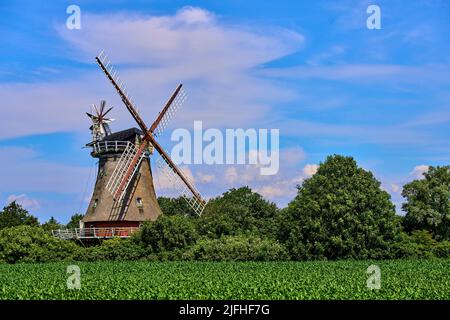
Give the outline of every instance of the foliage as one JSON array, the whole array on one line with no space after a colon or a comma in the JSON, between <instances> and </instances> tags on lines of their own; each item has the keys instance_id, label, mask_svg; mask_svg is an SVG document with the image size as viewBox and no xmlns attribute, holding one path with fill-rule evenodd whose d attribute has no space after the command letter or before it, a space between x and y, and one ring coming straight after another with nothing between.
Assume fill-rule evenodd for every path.
<instances>
[{"instance_id":1,"label":"foliage","mask_svg":"<svg viewBox=\"0 0 450 320\"><path fill-rule=\"evenodd\" d=\"M165 262L132 261L122 262L76 262L81 271L81 288L77 290L67 290L67 266L74 263L23 264L9 265L0 263L0 295L2 299L140 299L175 299L179 300L194 299L250 300L295 299L383 299L387 300L402 299L450 299L450 260L432 260L347 261L327 262L320 261L310 262ZM368 275L365 270L373 263L381 268L382 281L380 290L368 290L367 285Z\"/></svg>"},{"instance_id":2,"label":"foliage","mask_svg":"<svg viewBox=\"0 0 450 320\"><path fill-rule=\"evenodd\" d=\"M406 213L404 224L407 231L418 230L429 230L437 240L450 240L450 166L436 167L429 167L428 173L424 173L424 179L416 180L404 185L402 195L408 200L403 205L403 209Z\"/></svg>"},{"instance_id":3,"label":"foliage","mask_svg":"<svg viewBox=\"0 0 450 320\"><path fill-rule=\"evenodd\" d=\"M0 229L17 226L22 225L38 226L39 224L38 219L35 217L30 215L27 210L26 210L19 204L14 201L5 207L0 212Z\"/></svg>"},{"instance_id":4,"label":"foliage","mask_svg":"<svg viewBox=\"0 0 450 320\"><path fill-rule=\"evenodd\" d=\"M78 255L74 257L75 260L82 261L94 261L117 260L137 260L145 256L146 252L144 248L131 239L113 238L102 242L101 245L88 247L82 250L79 250Z\"/></svg>"},{"instance_id":5,"label":"foliage","mask_svg":"<svg viewBox=\"0 0 450 320\"><path fill-rule=\"evenodd\" d=\"M335 155L327 158L325 162L320 165L316 174L304 181L303 185L298 186L298 193L296 197L282 213L282 220L278 236L281 241L285 242L288 249L294 259L333 259L350 258L354 259L377 258L390 258L389 244L397 238L400 229L399 221L395 213L394 206L391 202L389 194L380 188L380 182L375 179L372 173L359 168L353 158Z\"/></svg>"},{"instance_id":6,"label":"foliage","mask_svg":"<svg viewBox=\"0 0 450 320\"><path fill-rule=\"evenodd\" d=\"M67 223L66 228L70 229L79 228L79 223L83 216L82 214L75 214L73 215L72 215L70 220L68 224Z\"/></svg>"},{"instance_id":7,"label":"foliage","mask_svg":"<svg viewBox=\"0 0 450 320\"><path fill-rule=\"evenodd\" d=\"M57 220L53 217L51 217L48 221L43 224L42 225L41 227L46 231L50 233L51 233L52 230L55 230L64 228L64 225L61 224L57 222Z\"/></svg>"},{"instance_id":8,"label":"foliage","mask_svg":"<svg viewBox=\"0 0 450 320\"><path fill-rule=\"evenodd\" d=\"M195 213L184 198L182 197L175 198L163 197L158 197L158 203L164 215L195 215Z\"/></svg>"},{"instance_id":9,"label":"foliage","mask_svg":"<svg viewBox=\"0 0 450 320\"><path fill-rule=\"evenodd\" d=\"M199 220L199 230L201 234L213 238L219 238L223 235L231 235L250 234L262 236L270 236L275 232L274 227L274 221L278 210L275 204L267 201L259 194L253 191L248 187L242 187L238 189L232 189L221 196L211 200L206 207L204 212Z\"/></svg>"},{"instance_id":10,"label":"foliage","mask_svg":"<svg viewBox=\"0 0 450 320\"><path fill-rule=\"evenodd\" d=\"M287 260L287 253L283 246L274 240L262 239L258 237L232 236L225 236L219 239L204 239L200 240L188 250L184 252L182 257L187 260L208 261L277 261Z\"/></svg>"},{"instance_id":11,"label":"foliage","mask_svg":"<svg viewBox=\"0 0 450 320\"><path fill-rule=\"evenodd\" d=\"M21 262L45 262L62 260L67 259L71 259L79 247L72 242L58 239L48 233L40 227L36 227L23 225L14 227L6 228L0 230L0 262L14 263Z\"/></svg>"},{"instance_id":12,"label":"foliage","mask_svg":"<svg viewBox=\"0 0 450 320\"><path fill-rule=\"evenodd\" d=\"M196 242L198 235L195 226L195 217L183 216L176 215L170 216L160 215L157 220L153 222L149 221L144 223L136 237L136 241L140 243L154 253L165 251L169 251L186 247Z\"/></svg>"},{"instance_id":13,"label":"foliage","mask_svg":"<svg viewBox=\"0 0 450 320\"><path fill-rule=\"evenodd\" d=\"M437 242L428 231L424 230L414 230L411 235L404 233L401 234L400 240L392 245L392 249L396 258L430 258L435 257L446 258L450 258L450 242L442 241L444 242Z\"/></svg>"}]
</instances>

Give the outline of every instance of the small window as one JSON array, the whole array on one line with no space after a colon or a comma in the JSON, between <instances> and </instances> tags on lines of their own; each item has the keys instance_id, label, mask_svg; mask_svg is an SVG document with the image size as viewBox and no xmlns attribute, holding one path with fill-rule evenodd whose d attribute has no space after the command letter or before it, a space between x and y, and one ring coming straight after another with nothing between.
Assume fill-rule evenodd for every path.
<instances>
[{"instance_id":1,"label":"small window","mask_svg":"<svg viewBox=\"0 0 450 320\"><path fill-rule=\"evenodd\" d=\"M104 167L101 167L99 170L98 177L101 178L104 176Z\"/></svg>"},{"instance_id":2,"label":"small window","mask_svg":"<svg viewBox=\"0 0 450 320\"><path fill-rule=\"evenodd\" d=\"M138 197L137 199L136 197L136 204L138 208L142 208L143 207L143 203L142 198Z\"/></svg>"},{"instance_id":3,"label":"small window","mask_svg":"<svg viewBox=\"0 0 450 320\"><path fill-rule=\"evenodd\" d=\"M98 199L95 199L93 204L93 208L96 208L98 203Z\"/></svg>"}]
</instances>

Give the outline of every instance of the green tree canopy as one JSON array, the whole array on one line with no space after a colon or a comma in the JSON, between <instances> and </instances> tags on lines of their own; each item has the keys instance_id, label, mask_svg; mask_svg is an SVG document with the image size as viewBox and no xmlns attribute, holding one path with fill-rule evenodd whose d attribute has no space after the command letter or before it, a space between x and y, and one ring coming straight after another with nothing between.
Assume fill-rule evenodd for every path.
<instances>
[{"instance_id":1,"label":"green tree canopy","mask_svg":"<svg viewBox=\"0 0 450 320\"><path fill-rule=\"evenodd\" d=\"M39 262L60 261L65 259L69 259L80 249L77 245L71 241L58 239L47 233L40 227L23 225L6 228L0 230L0 262L14 263L19 262Z\"/></svg>"},{"instance_id":2,"label":"green tree canopy","mask_svg":"<svg viewBox=\"0 0 450 320\"><path fill-rule=\"evenodd\" d=\"M276 205L266 200L259 194L253 191L248 187L243 187L236 189L232 189L221 196L214 199L210 200L203 214L198 220L200 233L213 237L218 237L225 235L252 234L265 236L270 235L274 232L274 220L278 212Z\"/></svg>"},{"instance_id":3,"label":"green tree canopy","mask_svg":"<svg viewBox=\"0 0 450 320\"><path fill-rule=\"evenodd\" d=\"M158 203L164 215L195 215L194 211L192 209L184 198L180 197L176 198L162 197L158 197Z\"/></svg>"},{"instance_id":4,"label":"green tree canopy","mask_svg":"<svg viewBox=\"0 0 450 320\"><path fill-rule=\"evenodd\" d=\"M0 229L16 226L23 225L38 226L39 223L37 218L29 214L27 210L22 207L22 206L14 201L5 207L0 212Z\"/></svg>"},{"instance_id":5,"label":"green tree canopy","mask_svg":"<svg viewBox=\"0 0 450 320\"><path fill-rule=\"evenodd\" d=\"M70 229L79 228L79 223L83 216L82 214L75 214L73 215L72 215L70 220L68 224L67 223L66 228Z\"/></svg>"},{"instance_id":6,"label":"green tree canopy","mask_svg":"<svg viewBox=\"0 0 450 320\"><path fill-rule=\"evenodd\" d=\"M427 230L431 232L437 240L450 240L450 166L437 167L430 167L427 173L424 173L424 179L416 180L409 183L404 186L402 194L406 199L406 203L403 204L403 209L406 213L404 221L406 231L421 230Z\"/></svg>"},{"instance_id":7,"label":"green tree canopy","mask_svg":"<svg viewBox=\"0 0 450 320\"><path fill-rule=\"evenodd\" d=\"M372 173L359 168L354 158L337 155L327 157L325 162L320 164L317 173L303 183L298 189L298 193L296 197L283 212L283 218L279 234L280 240L285 242L292 256L297 259L306 259L373 258L385 256L390 241L397 237L399 230L399 221L396 215L394 206L390 200L390 194L380 189L380 182L375 179Z\"/></svg>"},{"instance_id":8,"label":"green tree canopy","mask_svg":"<svg viewBox=\"0 0 450 320\"><path fill-rule=\"evenodd\" d=\"M42 227L45 231L50 232L53 230L61 229L64 228L64 225L60 224L54 217L51 217L48 221L43 224L42 223Z\"/></svg>"},{"instance_id":9,"label":"green tree canopy","mask_svg":"<svg viewBox=\"0 0 450 320\"><path fill-rule=\"evenodd\" d=\"M150 248L153 253L178 249L180 249L195 243L198 237L194 222L195 218L177 215L173 216L160 215L156 221L145 221L139 232L135 237L138 242L142 243L145 247Z\"/></svg>"}]
</instances>

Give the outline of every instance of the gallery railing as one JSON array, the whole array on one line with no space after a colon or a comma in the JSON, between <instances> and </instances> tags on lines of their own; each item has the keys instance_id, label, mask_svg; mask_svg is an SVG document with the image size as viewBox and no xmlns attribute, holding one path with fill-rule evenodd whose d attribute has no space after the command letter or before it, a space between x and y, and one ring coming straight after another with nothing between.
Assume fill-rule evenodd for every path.
<instances>
[{"instance_id":1,"label":"gallery railing","mask_svg":"<svg viewBox=\"0 0 450 320\"><path fill-rule=\"evenodd\" d=\"M130 237L132 233L140 229L136 227L106 227L104 228L86 228L64 229L52 230L53 236L63 239L90 239L113 238L125 238Z\"/></svg>"}]
</instances>

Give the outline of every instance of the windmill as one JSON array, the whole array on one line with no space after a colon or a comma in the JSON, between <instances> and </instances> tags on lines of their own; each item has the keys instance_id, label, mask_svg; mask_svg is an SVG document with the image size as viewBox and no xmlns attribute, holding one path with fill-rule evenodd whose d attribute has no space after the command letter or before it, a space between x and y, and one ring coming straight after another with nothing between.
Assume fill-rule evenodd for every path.
<instances>
[{"instance_id":1,"label":"windmill","mask_svg":"<svg viewBox=\"0 0 450 320\"><path fill-rule=\"evenodd\" d=\"M178 85L150 127L147 126L140 116L130 96L126 90L124 84L103 52L94 59L110 81L128 110L140 128L132 128L113 133L108 125L114 120L105 117L113 108L106 109L106 102L101 100L100 107L93 105L92 112L87 114L92 121L91 129L93 140L85 146L92 148L91 156L98 159L98 173L93 193L85 215L80 222L80 227L73 230L52 230L55 236L65 239L92 239L116 237L128 237L143 221L154 220L161 214L153 184L152 170L150 164L150 157L156 149L159 155L156 164L163 172L197 215L201 215L207 203L193 185L156 140L162 133L175 113L180 107L186 98L182 83Z\"/></svg>"}]
</instances>

